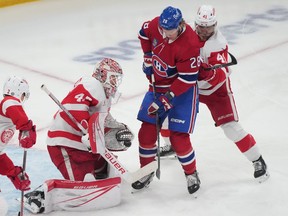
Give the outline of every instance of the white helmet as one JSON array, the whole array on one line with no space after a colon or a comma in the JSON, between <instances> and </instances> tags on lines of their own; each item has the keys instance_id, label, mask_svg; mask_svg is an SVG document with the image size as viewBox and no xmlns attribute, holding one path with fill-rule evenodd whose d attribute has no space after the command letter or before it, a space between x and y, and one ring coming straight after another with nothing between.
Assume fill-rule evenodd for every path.
<instances>
[{"instance_id":1,"label":"white helmet","mask_svg":"<svg viewBox=\"0 0 288 216\"><path fill-rule=\"evenodd\" d=\"M121 67L118 62L110 58L104 58L103 60L96 64L95 69L93 73L93 77L94 77L101 82L104 88L107 97L111 97L110 96L114 97L117 90L122 81L123 72Z\"/></svg>"},{"instance_id":2,"label":"white helmet","mask_svg":"<svg viewBox=\"0 0 288 216\"><path fill-rule=\"evenodd\" d=\"M209 5L204 5L200 6L197 12L197 13L195 21L196 25L202 26L205 27L213 26L217 22L216 17L215 8L213 6Z\"/></svg>"},{"instance_id":3,"label":"white helmet","mask_svg":"<svg viewBox=\"0 0 288 216\"><path fill-rule=\"evenodd\" d=\"M17 98L21 100L21 96L24 94L26 100L28 99L30 95L28 82L24 79L16 76L10 76L6 81L4 85L3 91L3 95L9 95Z\"/></svg>"}]
</instances>

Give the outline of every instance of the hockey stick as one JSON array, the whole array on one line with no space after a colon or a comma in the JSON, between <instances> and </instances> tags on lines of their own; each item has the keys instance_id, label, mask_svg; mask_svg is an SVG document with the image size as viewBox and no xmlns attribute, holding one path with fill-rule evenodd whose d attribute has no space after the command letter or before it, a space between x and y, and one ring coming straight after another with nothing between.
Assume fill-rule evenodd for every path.
<instances>
[{"instance_id":1,"label":"hockey stick","mask_svg":"<svg viewBox=\"0 0 288 216\"><path fill-rule=\"evenodd\" d=\"M150 163L134 172L135 173L131 173L122 165L121 165L117 158L104 146L103 145L103 150L99 151L102 157L113 167L114 167L123 178L125 180L130 183L133 183L145 176L156 170L156 160L154 163ZM68 116L79 128L82 132L82 133L87 134L87 131L74 117L60 102L47 88L44 84L41 87L42 90L46 92L53 101L58 105L60 109L64 111ZM94 132L91 136L95 136ZM90 142L91 142L95 141L91 139ZM90 133L89 136L90 138Z\"/></svg>"},{"instance_id":2,"label":"hockey stick","mask_svg":"<svg viewBox=\"0 0 288 216\"><path fill-rule=\"evenodd\" d=\"M22 173L22 177L20 178L25 178L26 162L27 154L27 150L28 149L24 148L23 158ZM21 201L20 212L19 210L18 216L23 216L24 214L24 191L21 191Z\"/></svg>"},{"instance_id":3,"label":"hockey stick","mask_svg":"<svg viewBox=\"0 0 288 216\"><path fill-rule=\"evenodd\" d=\"M237 60L232 54L228 52L229 55L231 59L231 62L223 64L216 65L208 68L204 68L205 71L214 70L219 68L226 67L230 66L235 65L237 64Z\"/></svg>"},{"instance_id":4,"label":"hockey stick","mask_svg":"<svg viewBox=\"0 0 288 216\"><path fill-rule=\"evenodd\" d=\"M159 118L159 114L160 113L156 112L156 124L157 140L157 156L158 166L156 172L156 176L159 180L160 178L160 173L161 175L160 166L160 127ZM151 74L152 85L153 91L154 99L157 100L155 84L155 79L154 74Z\"/></svg>"}]
</instances>

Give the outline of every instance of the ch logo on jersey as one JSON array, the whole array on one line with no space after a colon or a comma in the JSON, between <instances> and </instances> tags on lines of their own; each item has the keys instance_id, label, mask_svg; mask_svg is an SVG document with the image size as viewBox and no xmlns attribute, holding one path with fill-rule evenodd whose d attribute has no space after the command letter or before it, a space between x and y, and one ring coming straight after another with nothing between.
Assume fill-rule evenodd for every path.
<instances>
[{"instance_id":1,"label":"ch logo on jersey","mask_svg":"<svg viewBox=\"0 0 288 216\"><path fill-rule=\"evenodd\" d=\"M166 77L168 76L167 73L168 65L157 56L155 55L152 56L152 61L154 72L158 74L158 75L162 77Z\"/></svg>"}]
</instances>

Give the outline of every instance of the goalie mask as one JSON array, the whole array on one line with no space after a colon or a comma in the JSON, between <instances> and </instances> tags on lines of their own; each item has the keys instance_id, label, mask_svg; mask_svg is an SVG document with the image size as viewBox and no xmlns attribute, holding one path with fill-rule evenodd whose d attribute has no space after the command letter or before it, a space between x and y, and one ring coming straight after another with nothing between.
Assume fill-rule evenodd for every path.
<instances>
[{"instance_id":1,"label":"goalie mask","mask_svg":"<svg viewBox=\"0 0 288 216\"><path fill-rule=\"evenodd\" d=\"M121 66L114 60L110 58L104 58L102 61L96 64L95 69L92 76L94 77L102 83L105 93L107 98L112 97L114 97L120 84L121 84L123 74Z\"/></svg>"},{"instance_id":2,"label":"goalie mask","mask_svg":"<svg viewBox=\"0 0 288 216\"><path fill-rule=\"evenodd\" d=\"M16 76L10 76L6 81L4 85L3 91L3 95L9 95L17 98L22 102L23 102L28 99L30 95L28 82L24 79Z\"/></svg>"}]
</instances>

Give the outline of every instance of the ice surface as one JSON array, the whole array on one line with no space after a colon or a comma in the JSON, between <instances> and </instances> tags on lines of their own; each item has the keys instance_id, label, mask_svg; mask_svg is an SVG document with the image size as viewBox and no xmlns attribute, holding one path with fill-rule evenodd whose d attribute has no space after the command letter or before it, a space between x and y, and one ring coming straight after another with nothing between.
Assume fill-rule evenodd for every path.
<instances>
[{"instance_id":1,"label":"ice surface","mask_svg":"<svg viewBox=\"0 0 288 216\"><path fill-rule=\"evenodd\" d=\"M231 44L230 51L237 57L239 64L233 67L232 84L241 124L245 129L253 134L268 166L271 176L269 180L261 184L256 183L253 177L253 166L224 135L220 128L215 128L208 110L201 105L194 133L191 138L197 156L197 168L202 182L198 198L194 199L187 193L185 177L177 160L169 160L161 161L161 180L154 179L149 189L140 193L131 194L129 185L124 182L122 190L122 201L119 206L97 212L82 212L82 216L95 214L124 216L128 214L145 215L153 215L242 216L269 215L283 216L288 214L288 170L286 166L288 161L287 129L288 115L288 71L287 67L288 31L288 5L287 0L240 1L216 0L211 2L216 7L219 25ZM123 96L111 112L117 120L126 122L136 135L141 123L136 120L138 108L147 87L147 81L141 70L142 62L142 55L137 38L137 34L143 22L159 15L164 8L169 5L181 8L185 19L191 23L198 7L204 1L157 1L153 0L141 1L125 0L121 1L111 0L43 0L0 9L0 87L8 75L14 74L26 77L30 84L31 96L25 107L30 118L34 120L38 130L38 140L34 148L28 150L27 169L34 189L45 180L51 178L61 178L60 174L51 162L46 150L45 142L47 129L57 106L39 87L44 83L61 100L71 88L74 82L83 75L91 74L95 62L104 55L112 56L122 65L125 75L121 88ZM6 177L0 176L0 215L17 215L21 205L14 200L21 195ZM139 167L137 138L127 152L119 153L119 158L129 170L134 171ZM18 148L16 136L5 150L15 163L21 165L23 150ZM68 212L55 212L48 215L66 215ZM80 214L71 212L71 216Z\"/></svg>"}]
</instances>

